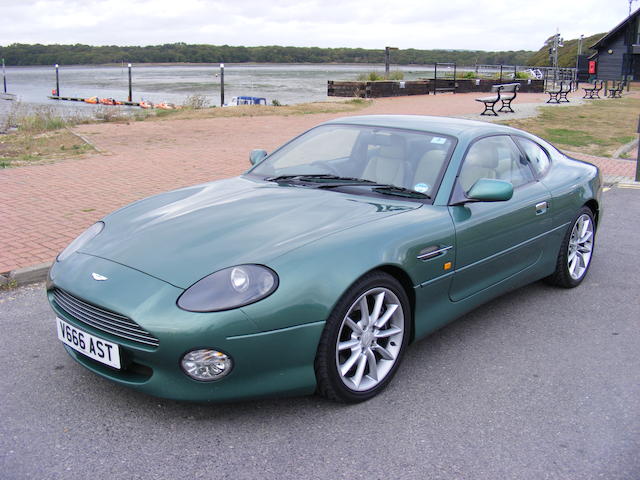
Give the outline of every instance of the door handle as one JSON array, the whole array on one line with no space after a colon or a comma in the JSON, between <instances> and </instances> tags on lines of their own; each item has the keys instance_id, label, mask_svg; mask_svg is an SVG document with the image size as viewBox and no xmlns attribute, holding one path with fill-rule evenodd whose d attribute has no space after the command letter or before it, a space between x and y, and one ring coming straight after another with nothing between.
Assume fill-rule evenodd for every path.
<instances>
[{"instance_id":1,"label":"door handle","mask_svg":"<svg viewBox=\"0 0 640 480\"><path fill-rule=\"evenodd\" d=\"M544 202L537 203L535 206L536 211L536 215L540 215L545 213L547 212L548 204L546 201L542 201Z\"/></svg>"}]
</instances>

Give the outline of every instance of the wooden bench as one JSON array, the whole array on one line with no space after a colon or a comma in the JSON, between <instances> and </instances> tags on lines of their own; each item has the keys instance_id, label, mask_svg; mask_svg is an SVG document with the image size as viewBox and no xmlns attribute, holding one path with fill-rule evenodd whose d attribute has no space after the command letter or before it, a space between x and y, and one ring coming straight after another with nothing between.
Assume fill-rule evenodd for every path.
<instances>
[{"instance_id":1,"label":"wooden bench","mask_svg":"<svg viewBox=\"0 0 640 480\"><path fill-rule=\"evenodd\" d=\"M479 115L487 115L498 116L494 109L495 104L500 101L501 97L501 93L504 88L504 85L493 85L490 92L496 94L489 97L475 98L476 101L484 103L486 109Z\"/></svg>"},{"instance_id":2,"label":"wooden bench","mask_svg":"<svg viewBox=\"0 0 640 480\"><path fill-rule=\"evenodd\" d=\"M549 90L545 93L549 93L549 98L546 103L554 103L569 102L567 97L568 93L572 91L572 82L567 82L561 81L557 89Z\"/></svg>"},{"instance_id":3,"label":"wooden bench","mask_svg":"<svg viewBox=\"0 0 640 480\"><path fill-rule=\"evenodd\" d=\"M595 80L593 86L588 88L586 88L582 87L586 94L582 97L584 98L591 99L596 98L600 98L599 95L600 90L602 90L604 83L604 81L600 80L601 81Z\"/></svg>"},{"instance_id":4,"label":"wooden bench","mask_svg":"<svg viewBox=\"0 0 640 480\"><path fill-rule=\"evenodd\" d=\"M520 87L520 83L513 83L509 84L500 85L503 87L500 92L501 108L497 111L502 112L514 113L514 111L511 107L511 103L516 97Z\"/></svg>"},{"instance_id":5,"label":"wooden bench","mask_svg":"<svg viewBox=\"0 0 640 480\"><path fill-rule=\"evenodd\" d=\"M615 86L611 88L609 88L609 98L621 98L623 90L624 90L625 84L622 80L621 82L618 82L617 86Z\"/></svg>"}]
</instances>

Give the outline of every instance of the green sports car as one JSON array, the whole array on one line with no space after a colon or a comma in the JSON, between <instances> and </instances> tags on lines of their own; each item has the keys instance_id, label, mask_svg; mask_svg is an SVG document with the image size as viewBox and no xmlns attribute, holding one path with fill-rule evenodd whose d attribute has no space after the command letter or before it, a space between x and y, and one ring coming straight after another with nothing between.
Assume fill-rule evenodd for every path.
<instances>
[{"instance_id":1,"label":"green sports car","mask_svg":"<svg viewBox=\"0 0 640 480\"><path fill-rule=\"evenodd\" d=\"M568 158L547 142L520 130L481 122L427 116L361 116L333 120L307 131L269 155L263 150L251 151L252 168L241 176L172 191L141 200L111 214L89 228L60 253L50 271L46 292L56 317L57 335L71 357L88 369L115 382L152 395L189 401L224 401L248 397L318 393L332 400L357 403L376 395L393 379L408 345L494 297L540 279L565 288L578 286L586 277L593 253L595 232L601 213L601 177L595 166Z\"/></svg>"}]
</instances>

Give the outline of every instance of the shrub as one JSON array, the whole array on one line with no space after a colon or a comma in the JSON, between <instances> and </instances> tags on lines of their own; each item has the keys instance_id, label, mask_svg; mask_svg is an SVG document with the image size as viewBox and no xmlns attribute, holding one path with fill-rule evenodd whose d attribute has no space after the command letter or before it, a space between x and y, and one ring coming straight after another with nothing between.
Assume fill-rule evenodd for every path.
<instances>
[{"instance_id":1,"label":"shrub","mask_svg":"<svg viewBox=\"0 0 640 480\"><path fill-rule=\"evenodd\" d=\"M362 81L379 81L384 80L384 76L381 75L377 72L374 71L366 73L362 73L358 75L357 80Z\"/></svg>"},{"instance_id":2,"label":"shrub","mask_svg":"<svg viewBox=\"0 0 640 480\"><path fill-rule=\"evenodd\" d=\"M186 108L195 109L203 109L209 107L209 101L206 96L202 95L195 94L186 98L182 105Z\"/></svg>"},{"instance_id":3,"label":"shrub","mask_svg":"<svg viewBox=\"0 0 640 480\"><path fill-rule=\"evenodd\" d=\"M357 78L358 81L368 81L370 82L374 81L397 80L404 80L404 73L401 71L396 71L390 72L388 77L375 71L371 71L371 72L359 74Z\"/></svg>"},{"instance_id":4,"label":"shrub","mask_svg":"<svg viewBox=\"0 0 640 480\"><path fill-rule=\"evenodd\" d=\"M404 78L404 73L401 71L397 70L397 71L390 72L388 79L391 80L403 80Z\"/></svg>"}]
</instances>

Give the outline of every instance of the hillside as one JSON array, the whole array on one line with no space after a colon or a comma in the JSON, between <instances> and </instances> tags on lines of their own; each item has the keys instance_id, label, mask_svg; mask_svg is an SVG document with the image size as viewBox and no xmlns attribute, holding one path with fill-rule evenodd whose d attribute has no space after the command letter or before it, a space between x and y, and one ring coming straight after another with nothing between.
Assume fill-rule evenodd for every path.
<instances>
[{"instance_id":1,"label":"hillside","mask_svg":"<svg viewBox=\"0 0 640 480\"><path fill-rule=\"evenodd\" d=\"M576 58L578 46L578 39L564 40L564 46L559 48L558 63L560 67L575 67L576 63ZM548 46L544 45L541 49L530 57L528 61L528 65L541 66L550 66L551 64L549 57ZM590 55L596 52L587 48L595 43L608 32L604 32L583 38L582 49L582 53Z\"/></svg>"}]
</instances>

